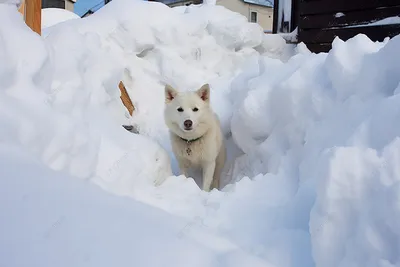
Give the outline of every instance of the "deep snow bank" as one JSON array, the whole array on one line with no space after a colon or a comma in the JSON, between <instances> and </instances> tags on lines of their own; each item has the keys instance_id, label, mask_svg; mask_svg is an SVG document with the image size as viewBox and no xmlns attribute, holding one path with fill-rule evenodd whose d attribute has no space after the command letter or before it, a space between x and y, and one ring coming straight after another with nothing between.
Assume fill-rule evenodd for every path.
<instances>
[{"instance_id":1,"label":"deep snow bank","mask_svg":"<svg viewBox=\"0 0 400 267\"><path fill-rule=\"evenodd\" d=\"M171 152L167 131L163 118L164 98L164 84L169 83L182 90L193 90L208 81L212 87L212 104L222 121L224 131L228 137L230 133L230 119L232 115L232 100L230 96L231 81L236 75L241 73L262 53L273 55L278 58L287 58L290 54L290 49L278 38L269 43L258 25L248 23L245 17L230 11L220 6L207 5L173 9L159 3L138 1L122 0L111 3L88 18L68 21L46 29L47 35L45 42L51 49L51 57L54 64L51 100L52 106L59 111L70 113L87 107L98 106L111 116L114 124L133 124L144 135L159 142L167 151ZM133 119L128 117L118 98L119 92L116 86L121 77L130 94L136 109ZM120 193L121 188L115 185L108 181L104 188ZM137 170L126 179L122 179L121 184L138 175ZM121 156L128 167L132 158L126 158ZM174 172L178 174L176 164L173 159L172 164ZM141 162L138 166L145 166L152 170L152 166ZM105 177L95 180L103 186ZM118 170L128 173L133 170L122 168ZM87 101L83 101L82 96L87 96ZM118 171L116 177L122 176ZM118 131L124 130L120 126Z\"/></svg>"},{"instance_id":2,"label":"deep snow bank","mask_svg":"<svg viewBox=\"0 0 400 267\"><path fill-rule=\"evenodd\" d=\"M264 60L265 72L258 77L249 81L247 88L243 87L245 97L234 114L232 121L233 135L238 144L247 154L238 159L235 176L239 179L245 175L252 177L258 175L259 188L265 182L263 193L268 195L270 209L264 209L264 228L269 228L265 237L280 241L270 243L275 249L281 242L287 251L288 239L299 246L310 247L315 266L399 266L397 243L400 239L398 228L400 209L398 203L400 175L398 163L400 128L397 121L400 116L400 72L399 63L400 35L386 43L373 43L366 36L360 35L346 42L336 39L330 54L319 54L299 53L286 64L270 59ZM292 262L279 266L309 266ZM242 227L230 229L229 234L235 235ZM254 208L254 203L244 205L243 210ZM264 249L266 258L271 257L269 249ZM302 258L311 251L302 250ZM294 250L291 255L298 255ZM288 234L296 232L294 236Z\"/></svg>"},{"instance_id":3,"label":"deep snow bank","mask_svg":"<svg viewBox=\"0 0 400 267\"><path fill-rule=\"evenodd\" d=\"M110 59L107 63L98 59L99 48L90 43L83 43L79 34L73 31L65 31L52 35L46 43L25 25L15 6L9 5L0 5L0 23L0 56L1 60L0 71L0 120L1 124L0 137L1 142L23 146L29 153L34 153L53 169L66 171L75 176L91 180L100 184L111 184L115 191L124 194L132 191L141 183L151 184L171 175L169 157L163 149L153 141L142 136L133 136L124 130L119 121L114 121L107 109L118 109L123 112L116 85L121 75L118 71L124 69L116 64L112 65ZM52 47L52 40L62 41ZM25 49L28 42L30 49ZM101 78L95 78L99 74Z\"/></svg>"},{"instance_id":4,"label":"deep snow bank","mask_svg":"<svg viewBox=\"0 0 400 267\"><path fill-rule=\"evenodd\" d=\"M206 266L215 267L226 266L239 267L249 264L255 267L264 267L262 260L248 254L227 240L217 236L206 229L194 226L186 232L187 223L179 218L133 200L106 194L97 187L50 170L21 150L8 146L0 145L0 167L2 175L0 182L0 210L3 216L0 229L0 266L29 266L33 267L56 266L60 267L81 266L138 266L167 267Z\"/></svg>"}]
</instances>

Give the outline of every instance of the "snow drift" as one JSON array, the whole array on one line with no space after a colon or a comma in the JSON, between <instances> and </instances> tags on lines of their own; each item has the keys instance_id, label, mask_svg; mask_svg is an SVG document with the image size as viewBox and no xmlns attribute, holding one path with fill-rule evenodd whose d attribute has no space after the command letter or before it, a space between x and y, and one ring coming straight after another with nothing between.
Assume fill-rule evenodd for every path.
<instances>
[{"instance_id":1,"label":"snow drift","mask_svg":"<svg viewBox=\"0 0 400 267\"><path fill-rule=\"evenodd\" d=\"M182 246L176 243L165 248L173 257L157 251L163 261L155 261L150 249L129 251L130 255L139 255L139 266L260 266L301 267L400 266L397 245L400 239L398 228L400 213L398 204L400 172L397 162L399 158L400 76L400 36L381 43L372 42L362 34L346 42L336 39L330 54L312 54L301 44L295 47L286 44L280 36L264 35L257 25L248 23L244 17L219 6L203 5L171 9L162 4L130 0L114 0L95 14L85 19L74 19L46 28L46 39L42 39L27 28L13 5L0 5L0 142L37 159L58 173L43 174L43 167L26 167L32 174L28 183L26 174L10 171L17 162L24 162L20 155L2 166L1 189L15 194L3 194L0 208L6 219L3 223L8 229L15 225L37 229L37 225L54 223L55 214L42 211L41 202L67 203L61 209L74 219L67 224L74 239L64 233L54 240L59 257L68 258L68 247L78 247L81 235L90 250L93 266L125 265L134 264L124 246L140 247L141 242L166 244L174 238L169 234L185 219L180 234L197 237L186 240L189 247L180 257L196 254L193 260L178 261L175 257ZM192 90L206 82L211 84L212 104L221 119L230 149L230 159L225 176L232 181L223 190L207 193L200 191L193 180L174 176L178 171L168 141L167 130L162 118L164 82L184 90ZM18 266L17 257L41 267L48 256L39 259L33 247L23 245L26 240L14 230L1 241L3 265ZM41 191L46 190L49 176L57 176L61 181L52 183L54 189L29 208L41 217L28 226L18 201L24 197L16 183ZM95 253L97 241L91 237L101 230L107 231L107 240L117 240L123 230L130 234L132 228L140 228L140 239L115 245L124 251L123 256L112 252L107 259ZM85 194L94 189L81 189L82 181L71 179L77 186L68 187L69 176L88 180L111 193L130 197L109 199L99 203L89 202ZM122 78L136 107L134 117L129 117L119 98L118 83ZM99 205L121 206L113 201L129 202L128 215L106 208L103 215L98 213ZM86 208L57 196L63 190L72 195L77 192L81 203L88 203ZM152 205L170 213L152 216L153 209L139 205L136 201ZM75 217L83 217L94 229L80 228ZM84 254L70 264L91 266ZM121 127L125 124L133 124L140 134L131 134ZM126 224L113 219L102 221L106 216L124 217ZM12 152L0 147L4 160ZM107 223L122 230L113 233ZM154 232L147 229L169 224ZM17 211L18 216L11 216L10 206ZM96 199L102 200L102 192L96 191ZM94 216L85 218L85 211Z\"/></svg>"},{"instance_id":2,"label":"snow drift","mask_svg":"<svg viewBox=\"0 0 400 267\"><path fill-rule=\"evenodd\" d=\"M44 8L43 10L42 8L41 20L41 24L42 28L47 28L66 21L73 19L79 19L80 17L76 14L70 11L64 9L54 8Z\"/></svg>"}]
</instances>

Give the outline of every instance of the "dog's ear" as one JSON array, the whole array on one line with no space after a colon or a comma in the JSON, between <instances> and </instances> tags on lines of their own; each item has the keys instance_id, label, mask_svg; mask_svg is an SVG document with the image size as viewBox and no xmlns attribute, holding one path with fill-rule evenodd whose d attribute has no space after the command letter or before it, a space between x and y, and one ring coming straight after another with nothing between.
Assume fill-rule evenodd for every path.
<instances>
[{"instance_id":1,"label":"dog's ear","mask_svg":"<svg viewBox=\"0 0 400 267\"><path fill-rule=\"evenodd\" d=\"M204 84L201 88L196 91L197 95L204 101L208 103L210 100L210 88L209 84Z\"/></svg>"},{"instance_id":2,"label":"dog's ear","mask_svg":"<svg viewBox=\"0 0 400 267\"><path fill-rule=\"evenodd\" d=\"M165 102L168 103L172 101L176 96L177 95L177 91L171 86L167 84L166 86L165 84Z\"/></svg>"}]
</instances>

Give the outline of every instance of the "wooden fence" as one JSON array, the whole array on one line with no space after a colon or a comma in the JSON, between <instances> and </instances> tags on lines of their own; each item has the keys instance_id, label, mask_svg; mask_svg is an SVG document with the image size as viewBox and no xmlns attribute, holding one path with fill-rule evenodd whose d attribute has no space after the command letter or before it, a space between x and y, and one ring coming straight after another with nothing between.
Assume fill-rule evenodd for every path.
<instances>
[{"instance_id":1,"label":"wooden fence","mask_svg":"<svg viewBox=\"0 0 400 267\"><path fill-rule=\"evenodd\" d=\"M366 25L386 18L400 15L400 0L298 0L298 36L299 42L304 42L311 51L316 52L326 52L330 50L332 41L337 36L343 40L347 40L360 33L365 34L373 41L382 41L386 37L393 37L400 34L400 23L381 25Z\"/></svg>"}]
</instances>

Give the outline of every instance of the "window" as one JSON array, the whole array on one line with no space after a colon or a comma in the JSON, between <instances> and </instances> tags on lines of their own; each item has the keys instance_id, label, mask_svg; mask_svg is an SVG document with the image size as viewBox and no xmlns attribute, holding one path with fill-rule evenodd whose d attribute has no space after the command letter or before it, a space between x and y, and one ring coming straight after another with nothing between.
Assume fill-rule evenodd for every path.
<instances>
[{"instance_id":1,"label":"window","mask_svg":"<svg viewBox=\"0 0 400 267\"><path fill-rule=\"evenodd\" d=\"M250 22L255 23L257 23L257 12L251 11L251 13Z\"/></svg>"},{"instance_id":2,"label":"window","mask_svg":"<svg viewBox=\"0 0 400 267\"><path fill-rule=\"evenodd\" d=\"M42 8L58 8L65 9L65 1L63 0L42 0Z\"/></svg>"}]
</instances>

